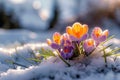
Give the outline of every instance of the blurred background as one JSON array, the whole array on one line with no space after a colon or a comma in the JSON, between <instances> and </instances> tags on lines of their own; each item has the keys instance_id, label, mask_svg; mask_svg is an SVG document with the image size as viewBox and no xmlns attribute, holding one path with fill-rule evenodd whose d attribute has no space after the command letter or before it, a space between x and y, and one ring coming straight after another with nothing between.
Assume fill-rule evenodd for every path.
<instances>
[{"instance_id":1,"label":"blurred background","mask_svg":"<svg viewBox=\"0 0 120 80\"><path fill-rule=\"evenodd\" d=\"M107 29L106 28L110 30L110 34L113 35L113 34L118 38L120 38L120 0L0 0L0 43L2 44L15 43L22 42L20 43L33 42L38 42L36 41L45 42L46 37L47 38L50 38L55 31L60 31L62 34L65 30L66 26L70 26L75 22L79 22L83 24L88 24L90 29L90 31L93 27L98 26L102 27L103 29Z\"/></svg>"}]
</instances>

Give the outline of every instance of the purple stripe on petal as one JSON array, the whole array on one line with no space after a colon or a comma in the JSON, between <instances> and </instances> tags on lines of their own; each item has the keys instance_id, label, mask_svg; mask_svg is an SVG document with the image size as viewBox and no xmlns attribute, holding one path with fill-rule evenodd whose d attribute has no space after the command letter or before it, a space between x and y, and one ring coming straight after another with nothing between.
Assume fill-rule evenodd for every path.
<instances>
[{"instance_id":1,"label":"purple stripe on petal","mask_svg":"<svg viewBox=\"0 0 120 80\"><path fill-rule=\"evenodd\" d=\"M50 46L54 49L59 49L60 47L58 44L54 43L53 42Z\"/></svg>"},{"instance_id":2,"label":"purple stripe on petal","mask_svg":"<svg viewBox=\"0 0 120 80\"><path fill-rule=\"evenodd\" d=\"M64 52L62 50L60 53L63 58L66 59L66 56Z\"/></svg>"}]
</instances>

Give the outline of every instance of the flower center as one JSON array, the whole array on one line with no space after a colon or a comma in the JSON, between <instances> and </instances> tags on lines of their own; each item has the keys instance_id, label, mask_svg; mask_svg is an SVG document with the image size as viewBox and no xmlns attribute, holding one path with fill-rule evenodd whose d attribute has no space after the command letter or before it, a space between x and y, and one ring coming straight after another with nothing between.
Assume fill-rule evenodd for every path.
<instances>
[{"instance_id":1,"label":"flower center","mask_svg":"<svg viewBox=\"0 0 120 80\"><path fill-rule=\"evenodd\" d=\"M65 48L64 51L65 53L69 53L71 51L67 48Z\"/></svg>"},{"instance_id":2,"label":"flower center","mask_svg":"<svg viewBox=\"0 0 120 80\"><path fill-rule=\"evenodd\" d=\"M91 46L95 43L94 42L91 38L90 40L88 40L87 44L89 45L87 46Z\"/></svg>"}]
</instances>

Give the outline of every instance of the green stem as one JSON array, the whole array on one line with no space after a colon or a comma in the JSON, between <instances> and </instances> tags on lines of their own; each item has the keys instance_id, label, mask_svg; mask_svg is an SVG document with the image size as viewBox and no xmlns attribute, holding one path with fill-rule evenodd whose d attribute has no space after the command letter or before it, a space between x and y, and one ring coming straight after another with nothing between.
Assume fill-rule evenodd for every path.
<instances>
[{"instance_id":1,"label":"green stem","mask_svg":"<svg viewBox=\"0 0 120 80\"><path fill-rule=\"evenodd\" d=\"M75 43L75 46L77 49L80 55L81 55L81 52L79 48L79 46L75 41L74 45Z\"/></svg>"},{"instance_id":2,"label":"green stem","mask_svg":"<svg viewBox=\"0 0 120 80\"><path fill-rule=\"evenodd\" d=\"M57 53L60 59L69 67L72 66L63 58L62 58L58 50Z\"/></svg>"},{"instance_id":3,"label":"green stem","mask_svg":"<svg viewBox=\"0 0 120 80\"><path fill-rule=\"evenodd\" d=\"M107 67L107 59L105 50L104 45L103 47L104 59L106 65Z\"/></svg>"}]
</instances>

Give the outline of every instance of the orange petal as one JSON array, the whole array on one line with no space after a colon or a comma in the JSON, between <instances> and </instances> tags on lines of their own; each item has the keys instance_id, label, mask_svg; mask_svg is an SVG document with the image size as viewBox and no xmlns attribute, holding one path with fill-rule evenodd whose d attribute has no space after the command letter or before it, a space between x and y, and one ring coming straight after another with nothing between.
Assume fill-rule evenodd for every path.
<instances>
[{"instance_id":1,"label":"orange petal","mask_svg":"<svg viewBox=\"0 0 120 80\"><path fill-rule=\"evenodd\" d=\"M75 23L74 23L72 27L73 35L78 38L80 38L82 36L83 32L83 28L81 24L77 22Z\"/></svg>"},{"instance_id":2,"label":"orange petal","mask_svg":"<svg viewBox=\"0 0 120 80\"><path fill-rule=\"evenodd\" d=\"M49 39L46 40L46 41L48 45L51 45L52 41Z\"/></svg>"},{"instance_id":3,"label":"orange petal","mask_svg":"<svg viewBox=\"0 0 120 80\"><path fill-rule=\"evenodd\" d=\"M87 33L88 33L88 25L84 24L83 27L83 35Z\"/></svg>"},{"instance_id":4,"label":"orange petal","mask_svg":"<svg viewBox=\"0 0 120 80\"><path fill-rule=\"evenodd\" d=\"M59 32L55 32L53 35L53 41L58 44L60 44L60 42L61 34Z\"/></svg>"},{"instance_id":5,"label":"orange petal","mask_svg":"<svg viewBox=\"0 0 120 80\"><path fill-rule=\"evenodd\" d=\"M77 22L73 24L72 28L74 32L79 32L81 30L82 26L80 23Z\"/></svg>"},{"instance_id":6,"label":"orange petal","mask_svg":"<svg viewBox=\"0 0 120 80\"><path fill-rule=\"evenodd\" d=\"M67 28L66 26L66 31L69 35L73 35L72 28L73 27L68 26Z\"/></svg>"},{"instance_id":7,"label":"orange petal","mask_svg":"<svg viewBox=\"0 0 120 80\"><path fill-rule=\"evenodd\" d=\"M99 27L95 27L93 31L93 32L96 36L97 37L101 36L102 34L102 29Z\"/></svg>"},{"instance_id":8,"label":"orange petal","mask_svg":"<svg viewBox=\"0 0 120 80\"><path fill-rule=\"evenodd\" d=\"M103 31L103 35L108 36L109 35L109 31L108 30L104 30L106 31Z\"/></svg>"}]
</instances>

